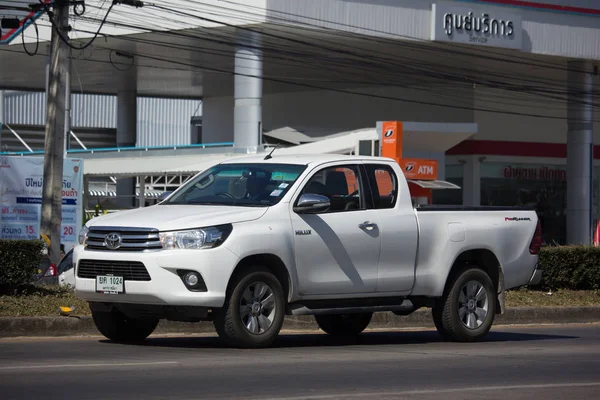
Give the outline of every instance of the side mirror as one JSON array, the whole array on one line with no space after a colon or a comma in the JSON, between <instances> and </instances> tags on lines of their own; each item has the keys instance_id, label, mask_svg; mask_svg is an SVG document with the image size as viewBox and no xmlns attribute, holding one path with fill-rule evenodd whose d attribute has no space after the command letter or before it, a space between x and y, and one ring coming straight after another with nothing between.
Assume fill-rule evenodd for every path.
<instances>
[{"instance_id":1,"label":"side mirror","mask_svg":"<svg viewBox=\"0 0 600 400\"><path fill-rule=\"evenodd\" d=\"M328 197L322 195L306 193L300 196L298 203L293 209L295 213L315 213L325 211L329 209L330 205L330 201Z\"/></svg>"}]
</instances>

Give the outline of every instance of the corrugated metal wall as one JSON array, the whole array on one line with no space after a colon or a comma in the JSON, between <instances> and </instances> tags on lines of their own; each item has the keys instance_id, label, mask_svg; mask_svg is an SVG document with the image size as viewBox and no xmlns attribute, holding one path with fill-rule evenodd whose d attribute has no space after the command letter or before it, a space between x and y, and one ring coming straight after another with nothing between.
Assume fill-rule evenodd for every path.
<instances>
[{"instance_id":1,"label":"corrugated metal wall","mask_svg":"<svg viewBox=\"0 0 600 400\"><path fill-rule=\"evenodd\" d=\"M116 113L117 101L116 96L104 95L89 95L72 93L72 100L71 113L72 119L71 124L74 130L78 127L95 128L99 127L104 128L116 128Z\"/></svg>"},{"instance_id":2,"label":"corrugated metal wall","mask_svg":"<svg viewBox=\"0 0 600 400\"><path fill-rule=\"evenodd\" d=\"M201 101L197 100L138 97L137 106L137 140L138 146L165 146L190 144L190 120L192 116L202 115ZM92 95L77 93L72 93L72 122L73 130L76 134L77 128L116 128L116 119L117 101L116 96L108 95ZM45 92L27 92L5 91L5 122L14 125L33 125L43 126L45 122Z\"/></svg>"},{"instance_id":3,"label":"corrugated metal wall","mask_svg":"<svg viewBox=\"0 0 600 400\"><path fill-rule=\"evenodd\" d=\"M199 100L150 98L138 97L137 104L137 120L138 146L158 146L181 145L190 144L190 136L191 132L190 123L191 116L202 114L201 103Z\"/></svg>"},{"instance_id":4,"label":"corrugated metal wall","mask_svg":"<svg viewBox=\"0 0 600 400\"><path fill-rule=\"evenodd\" d=\"M9 124L22 125L44 125L45 121L45 94L42 92L23 92L5 91L5 122Z\"/></svg>"}]
</instances>

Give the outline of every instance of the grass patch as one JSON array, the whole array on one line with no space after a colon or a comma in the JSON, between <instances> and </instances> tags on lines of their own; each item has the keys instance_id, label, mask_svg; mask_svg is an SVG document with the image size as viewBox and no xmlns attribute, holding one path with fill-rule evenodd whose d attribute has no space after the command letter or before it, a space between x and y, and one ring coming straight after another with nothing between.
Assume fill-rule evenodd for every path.
<instances>
[{"instance_id":1,"label":"grass patch","mask_svg":"<svg viewBox=\"0 0 600 400\"><path fill-rule=\"evenodd\" d=\"M15 290L13 294L0 296L0 317L31 316L60 316L60 306L76 307L72 315L91 315L87 302L77 298L72 289L63 288L57 285L40 286L26 285Z\"/></svg>"},{"instance_id":2,"label":"grass patch","mask_svg":"<svg viewBox=\"0 0 600 400\"><path fill-rule=\"evenodd\" d=\"M506 297L506 307L563 307L586 306L600 306L600 290L568 290L544 291L520 289L516 290L508 290Z\"/></svg>"},{"instance_id":3,"label":"grass patch","mask_svg":"<svg viewBox=\"0 0 600 400\"><path fill-rule=\"evenodd\" d=\"M75 297L73 290L54 286L39 286L27 285L20 288L11 295L0 296L0 317L31 316L60 316L60 306L77 307L72 315L83 316L91 315L87 302ZM565 290L558 290L549 294L545 291L520 289L508 291L506 299L507 307L556 307L579 306L600 306L600 290L581 291Z\"/></svg>"}]
</instances>

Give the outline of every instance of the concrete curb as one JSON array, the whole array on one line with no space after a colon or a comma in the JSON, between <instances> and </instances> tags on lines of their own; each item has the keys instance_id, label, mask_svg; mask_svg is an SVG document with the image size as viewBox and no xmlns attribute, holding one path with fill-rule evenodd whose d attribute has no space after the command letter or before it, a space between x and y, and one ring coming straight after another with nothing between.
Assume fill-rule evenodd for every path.
<instances>
[{"instance_id":1,"label":"concrete curb","mask_svg":"<svg viewBox=\"0 0 600 400\"><path fill-rule=\"evenodd\" d=\"M76 336L99 335L91 317L58 317L0 317L0 337L37 337ZM539 308L513 308L507 309L505 314L496 316L495 325L544 324L589 323L600 322L600 307L562 307L556 308L543 307ZM419 310L408 316L396 316L392 313L384 312L374 314L369 329L434 328L434 326L429 309ZM212 322L190 323L185 323L162 320L154 333L161 334L174 334L214 333ZM282 330L313 332L319 329L312 316L287 316Z\"/></svg>"}]
</instances>

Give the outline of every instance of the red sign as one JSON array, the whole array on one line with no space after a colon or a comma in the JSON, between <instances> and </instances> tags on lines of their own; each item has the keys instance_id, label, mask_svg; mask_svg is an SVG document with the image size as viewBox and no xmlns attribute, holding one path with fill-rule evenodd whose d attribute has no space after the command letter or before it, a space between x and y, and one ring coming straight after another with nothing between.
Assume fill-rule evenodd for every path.
<instances>
[{"instance_id":1,"label":"red sign","mask_svg":"<svg viewBox=\"0 0 600 400\"><path fill-rule=\"evenodd\" d=\"M382 156L391 158L398 161L402 156L402 123L398 121L385 121L382 125L381 139L382 145Z\"/></svg>"},{"instance_id":2,"label":"red sign","mask_svg":"<svg viewBox=\"0 0 600 400\"><path fill-rule=\"evenodd\" d=\"M410 159L404 158L398 162L403 171L405 176L407 179L422 180L436 180L438 175L438 163L436 160L416 159Z\"/></svg>"}]
</instances>

